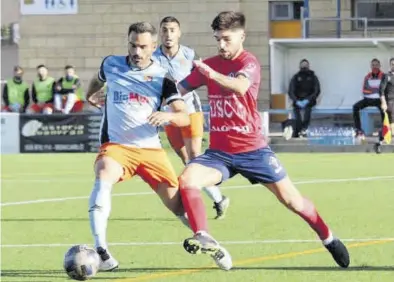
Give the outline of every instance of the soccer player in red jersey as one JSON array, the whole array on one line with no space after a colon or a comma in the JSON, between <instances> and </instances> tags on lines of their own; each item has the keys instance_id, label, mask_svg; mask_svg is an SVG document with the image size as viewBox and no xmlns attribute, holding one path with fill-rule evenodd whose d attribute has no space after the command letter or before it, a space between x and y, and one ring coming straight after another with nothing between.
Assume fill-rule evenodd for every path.
<instances>
[{"instance_id":1,"label":"soccer player in red jersey","mask_svg":"<svg viewBox=\"0 0 394 282\"><path fill-rule=\"evenodd\" d=\"M200 189L207 186L216 185L240 173L253 184L261 183L271 191L288 209L297 214L315 231L338 265L345 268L350 264L349 254L346 247L338 238L334 237L330 229L319 215L313 203L301 195L288 176L284 168L268 145L266 139L262 134L261 121L257 106L257 101L260 83L260 64L254 55L243 49L243 43L245 39L245 16L238 12L221 12L213 21L211 26L218 45L219 55L207 59L203 61L195 61L195 70L177 85L182 94L187 93L203 85L207 85L210 108L210 146L205 153L192 160L179 177L182 201L184 205L194 236L185 240L184 245L185 250L193 254L203 253L211 255L220 268L228 270L232 267L232 261L229 254L208 232L207 219Z\"/></svg>"}]
</instances>

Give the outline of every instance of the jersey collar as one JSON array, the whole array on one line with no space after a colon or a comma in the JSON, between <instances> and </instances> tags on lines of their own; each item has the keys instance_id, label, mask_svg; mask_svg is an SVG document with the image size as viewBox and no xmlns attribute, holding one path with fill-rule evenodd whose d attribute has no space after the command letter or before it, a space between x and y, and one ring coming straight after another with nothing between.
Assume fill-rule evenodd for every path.
<instances>
[{"instance_id":1,"label":"jersey collar","mask_svg":"<svg viewBox=\"0 0 394 282\"><path fill-rule=\"evenodd\" d=\"M179 54L181 47L180 43L178 46L178 49L174 56L170 57L169 57L164 53L162 47L163 49L163 45L160 45L159 49L160 49L161 54L170 61L176 57L177 57L178 53Z\"/></svg>"},{"instance_id":2,"label":"jersey collar","mask_svg":"<svg viewBox=\"0 0 394 282\"><path fill-rule=\"evenodd\" d=\"M132 71L142 71L150 67L154 62L151 58L151 63L146 67L142 69L136 66L132 66L130 63L129 57L131 56L127 55L125 59L126 59L126 63Z\"/></svg>"}]
</instances>

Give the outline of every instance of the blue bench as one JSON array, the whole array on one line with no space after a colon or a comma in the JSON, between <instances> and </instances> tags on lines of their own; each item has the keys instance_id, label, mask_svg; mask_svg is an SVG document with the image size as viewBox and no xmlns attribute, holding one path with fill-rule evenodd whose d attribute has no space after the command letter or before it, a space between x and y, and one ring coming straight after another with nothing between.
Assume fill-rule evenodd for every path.
<instances>
[{"instance_id":1,"label":"blue bench","mask_svg":"<svg viewBox=\"0 0 394 282\"><path fill-rule=\"evenodd\" d=\"M369 116L372 114L379 114L379 110L377 108L373 107L368 107L361 111L360 112L360 118L362 126L366 135L370 135L374 132L373 119ZM352 108L336 109L324 109L314 108L312 112L314 114L352 114L353 112ZM293 115L293 109L270 109L266 111L271 114L288 114Z\"/></svg>"}]
</instances>

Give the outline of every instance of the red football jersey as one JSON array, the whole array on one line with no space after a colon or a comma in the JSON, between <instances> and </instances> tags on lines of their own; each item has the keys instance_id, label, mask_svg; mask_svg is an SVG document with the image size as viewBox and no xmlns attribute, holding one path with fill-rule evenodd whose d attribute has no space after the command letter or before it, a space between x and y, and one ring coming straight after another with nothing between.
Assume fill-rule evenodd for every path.
<instances>
[{"instance_id":1,"label":"red football jersey","mask_svg":"<svg viewBox=\"0 0 394 282\"><path fill-rule=\"evenodd\" d=\"M214 81L205 77L196 69L180 83L184 88L191 91L203 85L207 85L210 108L210 149L218 150L232 154L253 151L267 146L267 143L262 133L262 124L260 115L257 108L257 99L259 91L260 81L260 65L256 57L247 51L243 51L235 60L226 60L218 56L214 56L203 61L214 70L229 77L235 77L241 74L250 80L250 86L245 95L243 96L236 95L233 91L222 87Z\"/></svg>"}]
</instances>

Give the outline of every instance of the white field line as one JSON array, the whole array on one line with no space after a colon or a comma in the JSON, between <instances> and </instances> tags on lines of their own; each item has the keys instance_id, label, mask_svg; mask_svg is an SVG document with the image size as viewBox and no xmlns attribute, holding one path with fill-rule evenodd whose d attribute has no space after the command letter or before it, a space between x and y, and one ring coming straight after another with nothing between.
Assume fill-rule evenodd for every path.
<instances>
[{"instance_id":1,"label":"white field line","mask_svg":"<svg viewBox=\"0 0 394 282\"><path fill-rule=\"evenodd\" d=\"M361 177L353 178L331 179L316 179L301 181L294 182L294 184L299 185L311 184L328 183L339 183L361 181L369 181L382 180L384 179L389 180L393 180L394 176L375 176L373 177ZM24 201L12 202L4 202L0 204L1 207L8 206L25 205L42 203L55 202L62 202L66 201L75 200L88 199L90 196L80 196L76 197L51 198L44 199L40 199ZM113 197L126 196L134 196L153 195L155 192L136 192L132 193L118 193L112 194ZM233 189L242 189L254 187L262 187L259 185L238 185L234 186L224 186L220 188L223 189L228 190Z\"/></svg>"},{"instance_id":2,"label":"white field line","mask_svg":"<svg viewBox=\"0 0 394 282\"><path fill-rule=\"evenodd\" d=\"M2 172L1 178L3 178L3 180L13 180L17 181L20 178L31 176L51 177L53 179L57 179L53 177L66 177L66 178L70 176L86 176L87 174L86 172L82 172L71 169L68 167L69 171L61 171L54 173L42 172L44 171L36 172L30 172L10 173L6 173ZM333 161L337 161L337 156L335 155L325 155L323 159L323 157L319 159L319 162ZM309 162L309 159L292 159L290 160L286 160L287 165L288 164L293 164L304 163ZM93 167L91 172L93 176ZM40 179L35 179L38 180Z\"/></svg>"},{"instance_id":3,"label":"white field line","mask_svg":"<svg viewBox=\"0 0 394 282\"><path fill-rule=\"evenodd\" d=\"M42 177L49 176L47 177L60 176L65 176L63 177L72 176L83 176L87 174L86 172L80 172L73 170L74 171L71 170L67 171L61 171L61 173L57 174L58 173L39 172L25 172L19 173L5 174L3 173L4 178L7 179L12 178L16 178L30 176L38 176ZM93 174L93 170L92 168L92 172Z\"/></svg>"},{"instance_id":4,"label":"white field line","mask_svg":"<svg viewBox=\"0 0 394 282\"><path fill-rule=\"evenodd\" d=\"M237 241L220 241L221 244L226 245L247 245L260 244L258 245L267 244L285 244L316 243L320 243L320 240L310 240L288 239L276 239L272 240L259 240ZM1 248L41 248L45 247L48 248L65 247L69 247L73 245L77 245L77 243L73 244L59 243L54 244L15 244L1 245ZM172 241L174 242L131 242L113 243L109 243L110 246L154 246L177 245L182 244L182 242L178 242ZM346 242L359 242L382 241L393 241L394 243L394 238L363 238L359 239L353 238L347 239L341 239L341 241Z\"/></svg>"}]
</instances>

